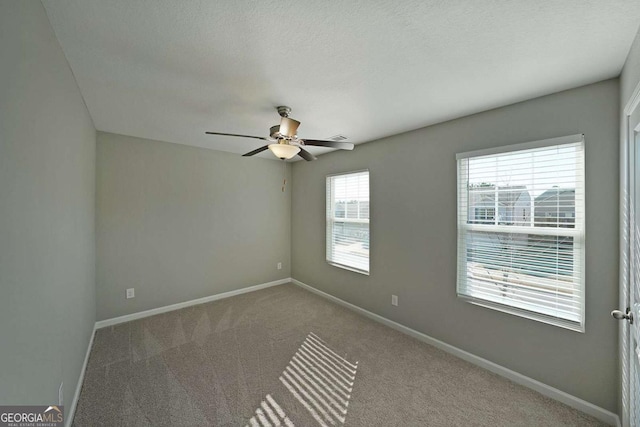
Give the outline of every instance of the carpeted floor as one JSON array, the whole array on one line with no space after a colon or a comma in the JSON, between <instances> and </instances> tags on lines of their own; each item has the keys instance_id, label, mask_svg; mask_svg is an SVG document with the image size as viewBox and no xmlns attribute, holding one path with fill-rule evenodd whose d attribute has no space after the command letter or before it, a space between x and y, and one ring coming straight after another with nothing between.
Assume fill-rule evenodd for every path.
<instances>
[{"instance_id":1,"label":"carpeted floor","mask_svg":"<svg viewBox=\"0 0 640 427\"><path fill-rule=\"evenodd\" d=\"M288 284L97 330L74 422L75 426L368 426L593 426L603 425L595 419L446 353L352 312L293 285Z\"/></svg>"}]
</instances>

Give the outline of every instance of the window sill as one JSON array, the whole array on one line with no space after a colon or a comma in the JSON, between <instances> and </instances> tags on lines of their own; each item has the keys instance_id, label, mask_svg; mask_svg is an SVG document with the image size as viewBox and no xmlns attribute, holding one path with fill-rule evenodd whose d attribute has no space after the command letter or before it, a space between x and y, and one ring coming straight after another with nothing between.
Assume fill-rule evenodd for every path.
<instances>
[{"instance_id":1,"label":"window sill","mask_svg":"<svg viewBox=\"0 0 640 427\"><path fill-rule=\"evenodd\" d=\"M469 303L479 306L491 309L505 313L551 325L581 333L585 333L584 321L583 323L575 321L557 318L540 313L530 311L497 303L487 300L476 298L458 293L457 297Z\"/></svg>"},{"instance_id":2,"label":"window sill","mask_svg":"<svg viewBox=\"0 0 640 427\"><path fill-rule=\"evenodd\" d=\"M364 270L349 266L337 263L327 260L327 262L329 265L353 272L361 274L368 276L370 275L370 271Z\"/></svg>"}]
</instances>

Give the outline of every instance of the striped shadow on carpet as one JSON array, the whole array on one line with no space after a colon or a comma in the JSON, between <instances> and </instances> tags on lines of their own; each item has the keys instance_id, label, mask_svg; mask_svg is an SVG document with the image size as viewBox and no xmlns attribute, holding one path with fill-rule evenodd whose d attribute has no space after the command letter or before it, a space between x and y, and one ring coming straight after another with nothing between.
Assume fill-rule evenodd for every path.
<instances>
[{"instance_id":1,"label":"striped shadow on carpet","mask_svg":"<svg viewBox=\"0 0 640 427\"><path fill-rule=\"evenodd\" d=\"M331 425L344 424L350 397L353 387L357 365L351 363L327 346L324 341L311 332L293 357L279 378L281 382L300 404L302 404L321 427L327 427ZM273 399L271 395L267 395L254 415L249 421L250 427L262 427L281 426L283 421L285 426L290 427L294 425L285 415L284 411Z\"/></svg>"},{"instance_id":2,"label":"striped shadow on carpet","mask_svg":"<svg viewBox=\"0 0 640 427\"><path fill-rule=\"evenodd\" d=\"M278 403L268 394L265 399L261 402L261 406L255 411L255 415L249 420L249 425L252 427L267 427L274 426L278 427L283 426L290 427L294 427L294 424L292 423Z\"/></svg>"}]
</instances>

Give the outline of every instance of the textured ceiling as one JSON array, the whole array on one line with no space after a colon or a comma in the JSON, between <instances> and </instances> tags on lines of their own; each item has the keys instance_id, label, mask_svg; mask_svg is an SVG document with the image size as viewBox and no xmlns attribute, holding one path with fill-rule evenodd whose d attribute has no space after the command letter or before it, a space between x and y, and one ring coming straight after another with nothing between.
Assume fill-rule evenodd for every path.
<instances>
[{"instance_id":1,"label":"textured ceiling","mask_svg":"<svg viewBox=\"0 0 640 427\"><path fill-rule=\"evenodd\" d=\"M267 136L269 127L278 123L277 104L293 107L292 117L303 122L297 133L303 138L324 139L340 133L356 144L500 106L618 76L640 22L640 1L636 0L430 0L356 0L346 1L216 0L42 0L98 130L240 153L257 148L263 141L204 135L205 130ZM311 149L318 155L327 149Z\"/></svg>"}]
</instances>

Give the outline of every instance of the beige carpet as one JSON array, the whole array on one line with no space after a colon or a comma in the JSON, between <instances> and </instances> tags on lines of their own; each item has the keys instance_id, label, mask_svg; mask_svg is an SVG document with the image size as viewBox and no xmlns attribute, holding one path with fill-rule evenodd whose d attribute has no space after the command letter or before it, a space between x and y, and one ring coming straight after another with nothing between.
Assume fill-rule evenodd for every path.
<instances>
[{"instance_id":1,"label":"beige carpet","mask_svg":"<svg viewBox=\"0 0 640 427\"><path fill-rule=\"evenodd\" d=\"M593 418L382 325L356 314L304 290L288 284L97 330L74 422L75 426L397 426L594 426L603 424Z\"/></svg>"}]
</instances>

